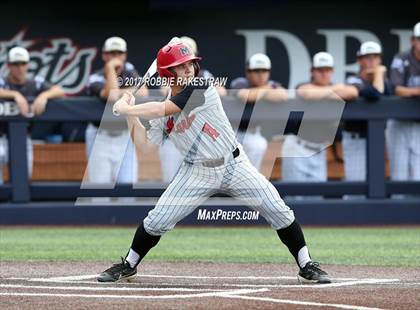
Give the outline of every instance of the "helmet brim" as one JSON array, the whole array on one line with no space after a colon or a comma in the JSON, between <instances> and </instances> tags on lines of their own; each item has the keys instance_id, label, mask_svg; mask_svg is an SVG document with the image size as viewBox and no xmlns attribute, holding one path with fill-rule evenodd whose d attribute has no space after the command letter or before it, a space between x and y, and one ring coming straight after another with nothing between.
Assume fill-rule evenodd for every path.
<instances>
[{"instance_id":1,"label":"helmet brim","mask_svg":"<svg viewBox=\"0 0 420 310\"><path fill-rule=\"evenodd\" d=\"M189 56L172 63L169 65L163 66L159 66L159 68L164 69L171 68L169 67L174 67L189 61L193 60L197 60L197 61L202 59L201 57L195 56Z\"/></svg>"}]
</instances>

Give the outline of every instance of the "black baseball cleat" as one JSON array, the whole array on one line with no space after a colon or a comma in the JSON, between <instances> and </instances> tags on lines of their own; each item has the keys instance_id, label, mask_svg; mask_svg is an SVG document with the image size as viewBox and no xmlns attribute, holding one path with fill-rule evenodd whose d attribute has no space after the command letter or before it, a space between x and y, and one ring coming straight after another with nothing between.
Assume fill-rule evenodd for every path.
<instances>
[{"instance_id":1,"label":"black baseball cleat","mask_svg":"<svg viewBox=\"0 0 420 310\"><path fill-rule=\"evenodd\" d=\"M128 280L136 276L137 270L136 268L131 268L130 264L122 257L121 258L121 263L114 264L113 266L101 273L97 279L98 282L117 282L123 280Z\"/></svg>"},{"instance_id":2,"label":"black baseball cleat","mask_svg":"<svg viewBox=\"0 0 420 310\"><path fill-rule=\"evenodd\" d=\"M298 280L301 284L304 283L317 283L322 284L331 283L331 280L329 276L326 272L319 268L319 263L315 262L308 262L305 266L304 268L300 268L300 270L298 274Z\"/></svg>"}]
</instances>

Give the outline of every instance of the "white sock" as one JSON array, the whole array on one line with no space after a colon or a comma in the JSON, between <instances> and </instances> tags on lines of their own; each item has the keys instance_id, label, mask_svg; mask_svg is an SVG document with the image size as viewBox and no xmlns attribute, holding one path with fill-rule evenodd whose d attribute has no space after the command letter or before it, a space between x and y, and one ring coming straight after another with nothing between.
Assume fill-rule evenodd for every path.
<instances>
[{"instance_id":1,"label":"white sock","mask_svg":"<svg viewBox=\"0 0 420 310\"><path fill-rule=\"evenodd\" d=\"M138 262L139 258L139 254L138 254L133 250L130 248L129 252L125 260L128 261L132 269Z\"/></svg>"},{"instance_id":2,"label":"white sock","mask_svg":"<svg viewBox=\"0 0 420 310\"><path fill-rule=\"evenodd\" d=\"M305 246L301 248L298 253L298 262L300 267L302 268L309 262L311 262L311 258L310 258L307 246Z\"/></svg>"}]
</instances>

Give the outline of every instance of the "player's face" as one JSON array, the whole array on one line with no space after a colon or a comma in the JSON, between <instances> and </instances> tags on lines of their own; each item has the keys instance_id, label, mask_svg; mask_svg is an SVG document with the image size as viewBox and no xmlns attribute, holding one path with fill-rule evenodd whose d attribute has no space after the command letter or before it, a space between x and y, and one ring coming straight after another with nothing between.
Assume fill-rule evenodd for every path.
<instances>
[{"instance_id":1,"label":"player's face","mask_svg":"<svg viewBox=\"0 0 420 310\"><path fill-rule=\"evenodd\" d=\"M9 63L8 67L10 72L10 75L16 80L20 80L18 81L24 80L26 79L28 68L28 63L24 62L18 62L16 63Z\"/></svg>"},{"instance_id":2,"label":"player's face","mask_svg":"<svg viewBox=\"0 0 420 310\"><path fill-rule=\"evenodd\" d=\"M178 79L179 78L180 78L188 80L194 77L195 70L194 69L194 63L193 61L189 61L187 62L174 67L172 67L172 69L175 73Z\"/></svg>"},{"instance_id":3,"label":"player's face","mask_svg":"<svg viewBox=\"0 0 420 310\"><path fill-rule=\"evenodd\" d=\"M321 68L312 69L312 79L314 83L322 86L326 86L330 84L332 79L333 72L333 68L329 67L325 67Z\"/></svg>"},{"instance_id":4,"label":"player's face","mask_svg":"<svg viewBox=\"0 0 420 310\"><path fill-rule=\"evenodd\" d=\"M109 52L103 52L102 55L103 61L106 63L111 60L116 58L122 60L120 61L125 62L127 58L127 53L126 53L119 51L113 51Z\"/></svg>"},{"instance_id":5,"label":"player's face","mask_svg":"<svg viewBox=\"0 0 420 310\"><path fill-rule=\"evenodd\" d=\"M267 85L268 82L270 77L270 70L260 69L256 69L258 70L248 70L246 75L252 87L260 87L266 85Z\"/></svg>"},{"instance_id":6,"label":"player's face","mask_svg":"<svg viewBox=\"0 0 420 310\"><path fill-rule=\"evenodd\" d=\"M371 55L367 55L359 57L358 61L362 70L366 70L373 69L380 65L381 65L382 61L381 55L377 54L369 54Z\"/></svg>"},{"instance_id":7,"label":"player's face","mask_svg":"<svg viewBox=\"0 0 420 310\"><path fill-rule=\"evenodd\" d=\"M420 53L420 37L413 37L412 40L412 46L414 50L416 53Z\"/></svg>"}]
</instances>

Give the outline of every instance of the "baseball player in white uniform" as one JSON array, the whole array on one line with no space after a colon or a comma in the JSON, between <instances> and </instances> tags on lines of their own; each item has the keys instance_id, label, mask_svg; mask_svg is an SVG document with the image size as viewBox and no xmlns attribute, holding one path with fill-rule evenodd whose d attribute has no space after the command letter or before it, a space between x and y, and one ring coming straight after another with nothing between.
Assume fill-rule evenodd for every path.
<instances>
[{"instance_id":1,"label":"baseball player in white uniform","mask_svg":"<svg viewBox=\"0 0 420 310\"><path fill-rule=\"evenodd\" d=\"M382 48L378 43L371 41L362 43L357 53L357 57L360 68L359 74L347 77L346 83L356 87L358 91L358 96L370 101L377 101L384 95L389 95L393 92L386 78L386 68L382 63ZM351 181L362 181L366 179L366 145L367 125L366 121L345 121L343 124L342 141L344 161L344 168L346 180ZM345 196L345 198L359 198L355 195L350 196Z\"/></svg>"},{"instance_id":2,"label":"baseball player in white uniform","mask_svg":"<svg viewBox=\"0 0 420 310\"><path fill-rule=\"evenodd\" d=\"M393 120L387 121L387 146L391 169L391 178L394 180L420 180L420 120L407 121ZM395 95L403 97L420 97L420 22L414 26L411 42L411 49L395 56L392 62L391 67L390 80L395 88Z\"/></svg>"},{"instance_id":3,"label":"baseball player in white uniform","mask_svg":"<svg viewBox=\"0 0 420 310\"><path fill-rule=\"evenodd\" d=\"M299 182L305 181L320 182L327 181L328 174L327 169L326 144L324 138L316 132L309 132L307 137L299 137L297 134L299 128L293 128L293 134L286 134L282 149L282 178L284 181ZM357 89L353 86L341 84L333 84L332 80L334 69L334 60L331 54L324 52L319 52L313 56L312 66L310 70L311 78L309 82L299 84L296 88L298 97L308 101L315 100L317 101L330 98L333 99L338 97L344 100L354 100L358 95ZM298 196L294 198L300 199L307 198L313 199L313 196ZM318 125L314 121L314 128Z\"/></svg>"},{"instance_id":4,"label":"baseball player in white uniform","mask_svg":"<svg viewBox=\"0 0 420 310\"><path fill-rule=\"evenodd\" d=\"M162 173L162 180L167 183L171 182L175 176L180 167L183 162L184 158L170 139L165 139L161 145L159 149L161 169ZM199 57L198 47L196 41L192 38L187 36L183 36L179 38L181 42L189 46L192 50L195 55ZM213 74L208 70L201 67L198 76L206 79L213 78ZM216 86L216 90L220 96L226 96L226 91L225 87L221 86ZM169 87L162 88L163 92L169 99L170 91Z\"/></svg>"},{"instance_id":5,"label":"baseball player in white uniform","mask_svg":"<svg viewBox=\"0 0 420 310\"><path fill-rule=\"evenodd\" d=\"M89 157L88 169L90 182L98 184L102 184L111 183L115 180L120 183L133 183L137 182L138 164L135 149L131 141L127 145L129 139L127 130L119 124L103 124L99 129L99 122L90 122L86 130L86 150ZM135 86L126 82L138 78L137 72L132 64L127 61L127 44L125 40L119 37L110 37L104 42L102 57L105 63L104 68L95 72L89 77L88 84L88 88L89 94L97 97L104 101L108 100L112 90L128 88ZM148 93L146 88L141 90L140 95L146 96ZM117 156L123 154L123 158Z\"/></svg>"},{"instance_id":6,"label":"baseball player in white uniform","mask_svg":"<svg viewBox=\"0 0 420 310\"><path fill-rule=\"evenodd\" d=\"M0 99L13 99L16 103L22 116L29 117L36 115L41 115L45 110L49 99L61 97L65 95L64 91L59 86L49 84L42 76L29 77L28 73L30 57L29 53L25 48L16 46L8 51L8 65L9 73L4 79L0 77ZM0 132L0 183L3 183L3 166L8 162L8 142L6 137L2 137ZM28 134L27 139L27 160L29 176L32 176L33 160L33 148L32 141ZM30 124L29 132L32 126Z\"/></svg>"},{"instance_id":7,"label":"baseball player in white uniform","mask_svg":"<svg viewBox=\"0 0 420 310\"><path fill-rule=\"evenodd\" d=\"M201 91L185 81L191 82L199 73L198 59L189 46L182 43L171 43L162 47L157 56L157 68L161 77L173 78L177 81L171 87L170 98L160 102L150 102L134 106L134 96L127 93L113 105L115 113L127 116L128 127L134 142L142 145L141 149L146 150L151 145L160 143L165 139L170 138L184 157L184 161L179 171L160 198L155 207L138 227L130 249L121 262L104 271L97 279L101 282L113 282L134 276L137 271L137 266L150 249L156 245L164 233L170 230L181 220L196 209L195 208L216 192L223 192L241 200L253 209L258 211L267 220L294 257L299 267L299 280L319 283L329 283L330 279L326 272L320 269L318 264L311 260L300 226L295 219L293 211L286 205L273 185L253 167L236 138L230 123L224 111L219 95L212 85ZM138 117L151 120L151 128L147 132Z\"/></svg>"},{"instance_id":8,"label":"baseball player in white uniform","mask_svg":"<svg viewBox=\"0 0 420 310\"><path fill-rule=\"evenodd\" d=\"M280 83L270 79L271 65L271 61L266 54L258 53L251 56L247 62L246 67L246 77L238 77L231 81L230 88L239 90L236 93L237 97L246 104L244 113L251 113L257 101L262 100L274 102L282 102L287 100L288 94L286 90L282 87ZM238 130L238 138L241 142L252 164L260 171L264 156L268 146L268 141L261 133L262 128L261 125L251 126L246 122L240 122Z\"/></svg>"}]
</instances>

